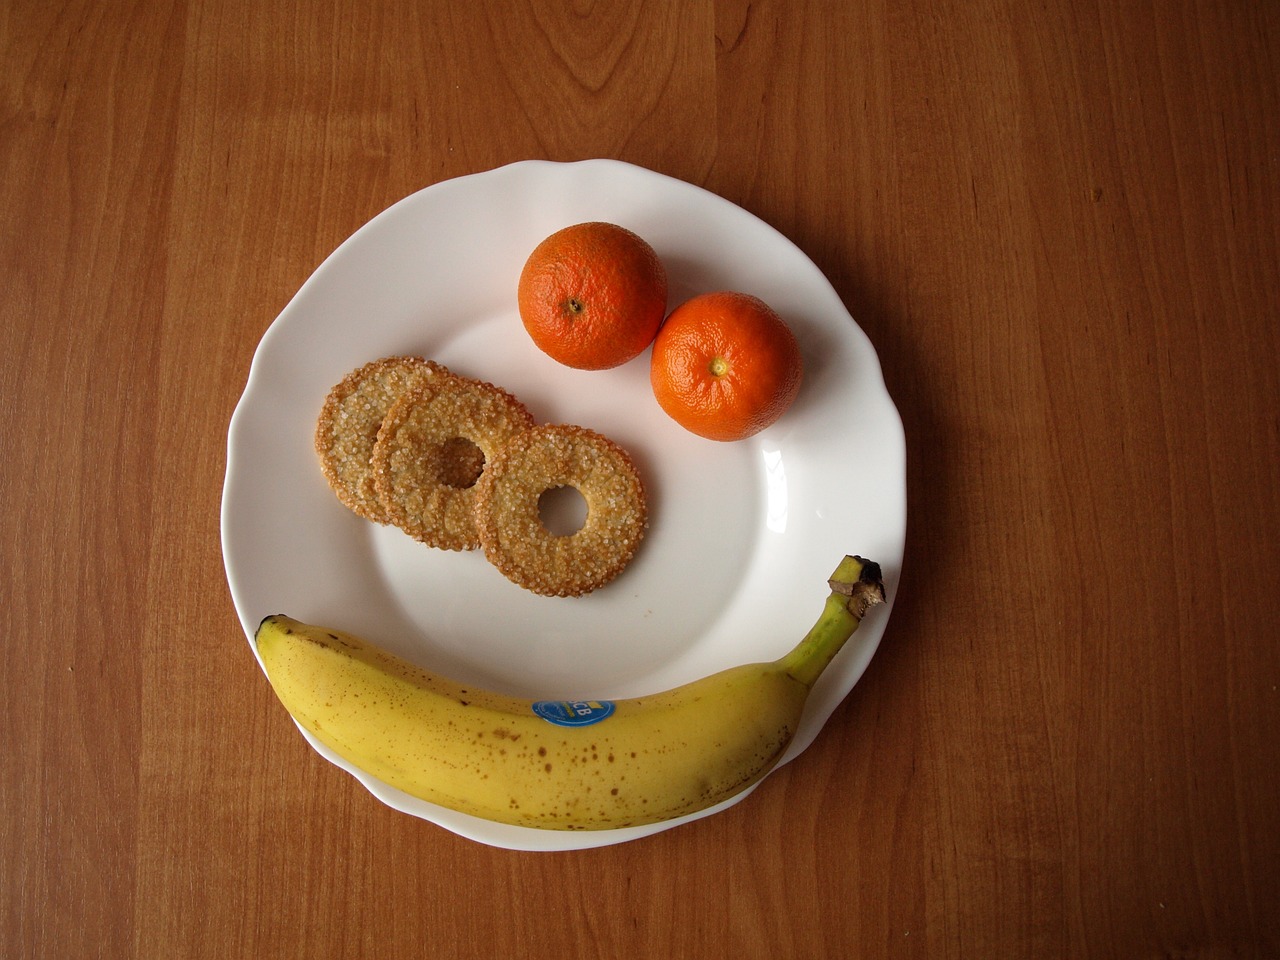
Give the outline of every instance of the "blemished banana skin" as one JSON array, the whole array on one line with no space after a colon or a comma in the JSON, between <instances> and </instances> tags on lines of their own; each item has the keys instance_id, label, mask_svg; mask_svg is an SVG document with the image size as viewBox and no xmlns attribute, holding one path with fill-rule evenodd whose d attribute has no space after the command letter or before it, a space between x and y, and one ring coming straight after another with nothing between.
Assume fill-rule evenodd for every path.
<instances>
[{"instance_id":1,"label":"blemished banana skin","mask_svg":"<svg viewBox=\"0 0 1280 960\"><path fill-rule=\"evenodd\" d=\"M282 615L266 617L255 634L257 648L271 686L296 722L341 757L366 772L414 797L477 817L525 827L566 830L613 829L662 821L690 814L727 800L759 781L780 760L796 731L811 687L858 626L868 607L885 600L879 565L847 555L829 580L830 592L818 621L794 648L778 660L734 667L661 693L611 701L532 701L461 684L423 669L345 631L306 624Z\"/></svg>"}]
</instances>

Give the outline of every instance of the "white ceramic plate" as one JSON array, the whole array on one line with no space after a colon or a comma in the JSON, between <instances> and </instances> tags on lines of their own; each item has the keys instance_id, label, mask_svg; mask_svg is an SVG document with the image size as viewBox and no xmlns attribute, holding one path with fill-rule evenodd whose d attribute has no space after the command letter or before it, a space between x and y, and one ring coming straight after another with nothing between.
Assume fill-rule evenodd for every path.
<instances>
[{"instance_id":1,"label":"white ceramic plate","mask_svg":"<svg viewBox=\"0 0 1280 960\"><path fill-rule=\"evenodd\" d=\"M865 669L882 635L895 595L905 536L905 446L901 421L886 391L874 349L815 265L788 240L750 213L698 187L620 162L594 160L568 164L530 161L433 185L392 206L356 232L316 270L263 336L231 424L222 513L222 546L232 598L249 639L264 616L277 613L352 631L436 671L519 695L563 699L626 697L660 690L742 662L773 659L790 649L818 615L827 591L826 580L846 552L881 562L890 602L875 609L817 684L786 761L807 747ZM392 354L424 354L460 373L496 382L521 398L540 421L578 423L609 435L632 453L650 490L650 530L634 561L615 582L580 599L535 597L503 578L478 551L462 553L429 550L397 530L362 521L339 503L322 478L312 443L316 418L328 389L359 364ZM648 384L648 353L611 371L585 372L563 367L536 350L522 328L514 302L519 269L537 241L564 225L589 220L617 221L653 244L670 273L670 307L698 292L727 288L757 294L788 320L801 344L807 374L797 402L778 423L750 440L724 445L690 435L661 413ZM728 806L660 824L602 832L548 831L490 823L417 800L354 768L308 737L320 754L352 773L384 803L483 843L517 849L560 850L606 845L650 834Z\"/></svg>"}]
</instances>

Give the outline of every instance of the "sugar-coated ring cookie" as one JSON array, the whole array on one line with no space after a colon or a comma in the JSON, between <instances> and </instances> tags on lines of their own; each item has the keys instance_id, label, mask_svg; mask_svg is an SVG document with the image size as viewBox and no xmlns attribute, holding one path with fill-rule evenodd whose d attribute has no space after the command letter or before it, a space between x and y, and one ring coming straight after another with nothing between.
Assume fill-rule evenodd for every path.
<instances>
[{"instance_id":1,"label":"sugar-coated ring cookie","mask_svg":"<svg viewBox=\"0 0 1280 960\"><path fill-rule=\"evenodd\" d=\"M372 451L382 422L394 404L413 386L431 379L451 376L444 366L420 357L394 356L372 361L352 371L328 393L318 419L314 442L325 478L342 503L364 518L386 525L389 520L374 486L371 465Z\"/></svg>"},{"instance_id":2,"label":"sugar-coated ring cookie","mask_svg":"<svg viewBox=\"0 0 1280 960\"><path fill-rule=\"evenodd\" d=\"M474 549L480 545L474 517L475 479L482 465L493 459L512 436L532 427L535 420L523 404L508 392L489 383L458 376L432 378L406 393L387 414L373 449L372 466L375 488L390 521L428 546L452 550Z\"/></svg>"},{"instance_id":3,"label":"sugar-coated ring cookie","mask_svg":"<svg viewBox=\"0 0 1280 960\"><path fill-rule=\"evenodd\" d=\"M548 596L580 596L613 580L633 558L646 529L647 511L644 484L628 453L610 439L576 425L539 425L512 438L488 464L476 485L476 521L482 546L489 561L509 579L531 591ZM540 518L539 501L544 491L563 486L574 487L588 504L585 523L578 531L561 537L548 531Z\"/></svg>"}]
</instances>

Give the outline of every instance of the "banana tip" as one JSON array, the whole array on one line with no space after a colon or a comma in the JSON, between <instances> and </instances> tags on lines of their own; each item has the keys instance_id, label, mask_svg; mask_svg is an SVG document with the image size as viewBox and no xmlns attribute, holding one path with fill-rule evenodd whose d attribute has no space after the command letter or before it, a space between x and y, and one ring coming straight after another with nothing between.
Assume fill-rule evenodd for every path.
<instances>
[{"instance_id":1,"label":"banana tip","mask_svg":"<svg viewBox=\"0 0 1280 960\"><path fill-rule=\"evenodd\" d=\"M832 592L846 598L846 605L851 613L861 618L871 606L885 602L886 597L880 564L856 555L850 555L845 557L829 581Z\"/></svg>"}]
</instances>

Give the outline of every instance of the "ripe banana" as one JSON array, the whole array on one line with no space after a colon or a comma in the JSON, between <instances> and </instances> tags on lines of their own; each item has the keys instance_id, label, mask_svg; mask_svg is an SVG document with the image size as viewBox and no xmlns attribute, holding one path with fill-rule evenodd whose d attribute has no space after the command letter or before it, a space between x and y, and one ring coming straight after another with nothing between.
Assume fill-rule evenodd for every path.
<instances>
[{"instance_id":1,"label":"ripe banana","mask_svg":"<svg viewBox=\"0 0 1280 960\"><path fill-rule=\"evenodd\" d=\"M307 625L283 616L266 617L256 633L256 645L269 680L284 705L300 725L352 764L413 796L478 817L528 827L571 830L612 829L684 816L728 799L760 780L779 760L793 736L812 685L858 625L868 607L885 599L878 564L852 556L844 558L829 582L831 591L820 617L798 646L776 661L734 667L662 693L617 701L531 701L478 689L435 675L345 632Z\"/></svg>"}]
</instances>

